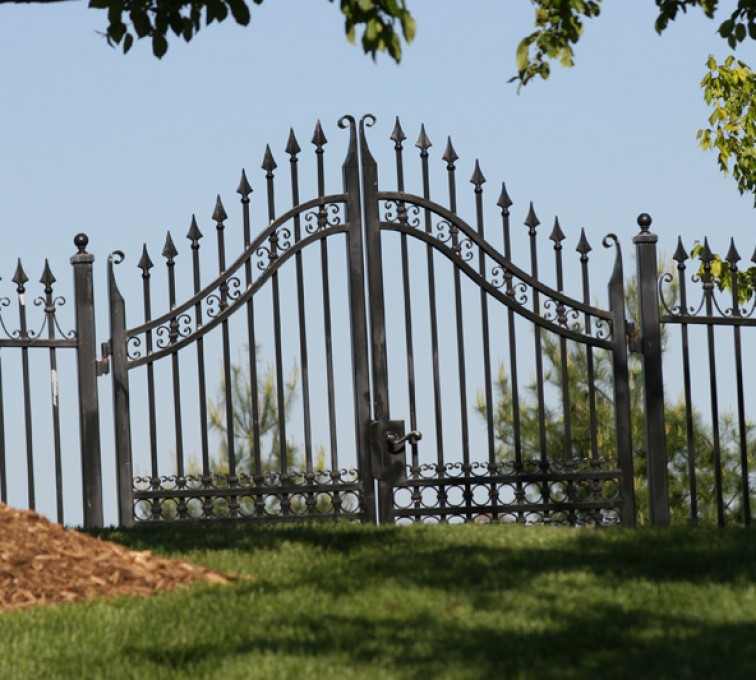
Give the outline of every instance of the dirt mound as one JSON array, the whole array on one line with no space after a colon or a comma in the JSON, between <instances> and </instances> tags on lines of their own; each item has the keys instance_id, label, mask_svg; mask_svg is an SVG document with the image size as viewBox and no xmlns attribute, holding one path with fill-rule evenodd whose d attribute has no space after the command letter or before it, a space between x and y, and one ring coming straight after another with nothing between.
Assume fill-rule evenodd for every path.
<instances>
[{"instance_id":1,"label":"dirt mound","mask_svg":"<svg viewBox=\"0 0 756 680\"><path fill-rule=\"evenodd\" d=\"M184 562L169 560L154 556L148 551L139 552L71 530L67 530L32 511L19 511L0 503L0 611L59 602L71 602L118 594L149 595L161 590L168 591L200 581L218 584L227 584L236 577Z\"/></svg>"}]
</instances>

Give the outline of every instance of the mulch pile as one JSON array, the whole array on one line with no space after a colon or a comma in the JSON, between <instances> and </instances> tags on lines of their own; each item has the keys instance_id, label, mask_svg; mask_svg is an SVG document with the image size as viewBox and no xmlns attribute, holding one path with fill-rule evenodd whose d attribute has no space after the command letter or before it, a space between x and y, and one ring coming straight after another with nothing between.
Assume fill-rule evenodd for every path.
<instances>
[{"instance_id":1,"label":"mulch pile","mask_svg":"<svg viewBox=\"0 0 756 680\"><path fill-rule=\"evenodd\" d=\"M150 595L158 591L168 591L200 581L216 584L227 584L238 577L184 562L158 558L148 551L133 551L117 544L88 536L53 523L33 511L19 511L0 503L0 611L63 602L73 602L120 594Z\"/></svg>"}]
</instances>

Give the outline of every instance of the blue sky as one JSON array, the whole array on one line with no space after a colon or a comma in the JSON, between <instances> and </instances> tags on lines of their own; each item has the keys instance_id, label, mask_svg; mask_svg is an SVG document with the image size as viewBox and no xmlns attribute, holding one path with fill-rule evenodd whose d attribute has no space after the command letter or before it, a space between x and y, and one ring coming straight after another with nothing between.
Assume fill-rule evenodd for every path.
<instances>
[{"instance_id":1,"label":"blue sky","mask_svg":"<svg viewBox=\"0 0 756 680\"><path fill-rule=\"evenodd\" d=\"M333 141L340 139L334 123L343 113L374 113L380 122L373 139L388 135L398 114L412 142L422 121L440 156L447 134L453 137L461 173L471 172L476 157L492 185L504 179L524 215L529 199L548 220L557 213L565 230L583 226L596 237L608 230L631 236L638 212L651 212L663 246L681 233L697 239L703 234L736 235L750 251L754 224L752 200L737 193L734 182L721 176L713 155L698 150L694 136L708 115L699 86L708 53L725 54L715 23L694 12L680 18L662 38L653 31L653 2L607 3L600 18L589 24L573 70L555 68L549 82L535 82L519 95L506 81L514 71L514 51L519 38L532 28L532 10L529 2L415 0L412 4L419 30L399 67L383 56L375 64L344 39L338 3L272 0L252 9L252 25L246 29L228 23L203 30L189 46L175 41L163 61L153 59L148 44L137 44L129 56L108 48L97 32L105 27L105 15L76 1L53 6L0 6L0 89L4 124L0 130L0 217L5 236L3 257L37 258L43 242L51 253L70 251L73 234L86 230L97 255L118 248L128 251L170 229L184 231L192 213L209 216L216 193L232 197L241 167L247 167L254 187L262 183L258 169L266 142L281 159L290 125L307 142L318 117ZM754 47L750 43L739 54L753 63Z\"/></svg>"},{"instance_id":2,"label":"blue sky","mask_svg":"<svg viewBox=\"0 0 756 680\"><path fill-rule=\"evenodd\" d=\"M724 251L733 235L745 259L754 251L754 199L740 196L732 179L721 176L714 155L699 151L694 137L709 115L699 87L709 53L723 59L726 45L716 34L716 24L694 11L678 19L661 38L653 30L655 4L650 1L606 2L601 17L590 23L576 51L575 69L554 68L549 82L534 82L520 94L507 80L514 72L515 45L533 28L530 2L411 0L419 31L399 67L382 55L376 64L345 40L338 5L321 0L271 0L252 8L252 23L247 29L227 23L202 30L189 46L175 40L162 62L152 56L148 44L137 43L129 56L109 48L97 32L105 29L105 14L76 1L41 6L0 4L0 222L3 238L0 260L3 296L20 255L33 281L48 256L57 277L68 285L68 263L75 233L86 231L96 258L97 302L105 311L104 265L111 250L124 250L129 268L137 262L143 242L159 254L168 228L188 260L185 236L193 213L207 235L216 194L221 194L231 217L238 220L235 191L242 167L246 169L261 207L265 193L261 161L268 142L284 174L284 150L291 125L303 146L301 173L312 178L314 163L309 139L319 118L329 139L327 173L337 183L347 135L334 125L341 115L373 113L379 121L369 135L383 177L393 182L393 151L388 139L396 116L400 116L411 151L422 122L432 140L431 163L439 170L447 135L454 141L462 187L479 159L493 202L503 179L514 201L513 224L522 224L532 199L545 230L556 214L573 245L583 226L595 247L607 231L617 232L629 254L639 212L651 213L662 251L671 254L681 233L688 245L708 234L715 249ZM751 41L737 55L754 66L756 51ZM721 2L723 14L735 2ZM604 289L600 276L593 287Z\"/></svg>"}]
</instances>

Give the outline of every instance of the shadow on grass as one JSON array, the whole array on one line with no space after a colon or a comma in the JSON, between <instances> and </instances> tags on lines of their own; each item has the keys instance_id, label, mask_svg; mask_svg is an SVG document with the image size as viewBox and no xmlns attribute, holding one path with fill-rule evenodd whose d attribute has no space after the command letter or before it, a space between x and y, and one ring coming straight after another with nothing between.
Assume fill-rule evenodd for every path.
<instances>
[{"instance_id":1,"label":"shadow on grass","mask_svg":"<svg viewBox=\"0 0 756 680\"><path fill-rule=\"evenodd\" d=\"M261 575L255 582L235 584L229 597L201 588L187 595L198 613L220 608L222 620L235 622L220 635L214 635L211 615L206 633L165 643L133 642L126 652L168 672L198 677L227 665L244 667L263 657L287 663L341 668L348 674L364 668L370 677L413 678L512 678L567 679L599 676L613 678L756 678L756 619L741 611L730 617L726 608L752 592L756 579L756 542L750 530L652 529L599 531L507 526L375 527L346 524L274 526L162 527L102 532L103 536L136 548L177 554L229 551L249 558ZM149 625L171 627L170 614L155 607L148 615L163 620ZM725 592L729 605L709 599ZM638 586L645 590L642 599L629 596ZM568 584L569 597L559 598L565 578ZM582 587L599 586L584 599ZM284 579L274 569L286 569Z\"/></svg>"},{"instance_id":2,"label":"shadow on grass","mask_svg":"<svg viewBox=\"0 0 756 680\"><path fill-rule=\"evenodd\" d=\"M165 526L100 532L103 537L139 550L149 549L164 553L229 550L244 553L276 551L286 544L298 544L315 549L348 565L351 578L402 578L417 584L439 587L460 582L475 582L484 587L510 587L545 572L587 571L598 576L615 576L619 579L637 578L658 581L725 583L736 581L756 582L756 537L747 529L724 530L680 528L672 529L602 530L508 526L376 527L342 523L334 524L262 526L238 525L209 527ZM324 574L323 587L338 590L339 584Z\"/></svg>"},{"instance_id":3,"label":"shadow on grass","mask_svg":"<svg viewBox=\"0 0 756 680\"><path fill-rule=\"evenodd\" d=\"M205 668L219 668L232 657L237 661L248 657L251 663L262 655L306 661L323 660L342 664L346 673L350 669L371 669L377 677L416 678L517 678L562 679L596 677L619 678L756 678L756 624L705 624L670 615L652 622L669 632L665 635L645 635L650 623L643 613L606 605L560 617L548 630L510 631L489 621L461 620L453 615L395 619L388 610L367 615L348 615L338 612L325 617L299 618L295 629L282 613L280 621L268 621L264 631L250 626L242 629L232 645L213 642L211 636L198 643L180 644L158 649L151 647L129 649L129 653L173 672L191 674Z\"/></svg>"}]
</instances>

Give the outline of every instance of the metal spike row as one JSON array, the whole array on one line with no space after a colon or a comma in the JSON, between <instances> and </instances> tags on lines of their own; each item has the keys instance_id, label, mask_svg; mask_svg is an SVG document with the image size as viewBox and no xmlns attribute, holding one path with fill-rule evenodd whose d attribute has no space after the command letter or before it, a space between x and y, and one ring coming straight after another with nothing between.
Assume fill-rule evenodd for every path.
<instances>
[{"instance_id":1,"label":"metal spike row","mask_svg":"<svg viewBox=\"0 0 756 680\"><path fill-rule=\"evenodd\" d=\"M235 191L238 193L245 199L254 191L249 183L244 169L242 169L241 179L238 187Z\"/></svg>"},{"instance_id":2,"label":"metal spike row","mask_svg":"<svg viewBox=\"0 0 756 680\"><path fill-rule=\"evenodd\" d=\"M190 227L186 237L188 239L192 242L192 245L196 245L203 236L203 235L198 226L196 221L196 217L193 215Z\"/></svg>"},{"instance_id":3,"label":"metal spike row","mask_svg":"<svg viewBox=\"0 0 756 680\"><path fill-rule=\"evenodd\" d=\"M475 169L471 178L470 182L475 185L476 191L487 181L480 169L479 162L476 158Z\"/></svg>"},{"instance_id":4,"label":"metal spike row","mask_svg":"<svg viewBox=\"0 0 756 680\"><path fill-rule=\"evenodd\" d=\"M689 259L689 255L685 249L682 240L681 236L678 236L678 243L675 252L672 257L678 264L682 264L684 262Z\"/></svg>"},{"instance_id":5,"label":"metal spike row","mask_svg":"<svg viewBox=\"0 0 756 680\"><path fill-rule=\"evenodd\" d=\"M314 133L311 142L314 145L320 150L327 142L326 138L323 131L320 120L318 119Z\"/></svg>"},{"instance_id":6,"label":"metal spike row","mask_svg":"<svg viewBox=\"0 0 756 680\"><path fill-rule=\"evenodd\" d=\"M261 168L265 170L268 176L271 176L273 171L278 167L274 159L269 145L266 145L266 149L264 157Z\"/></svg>"},{"instance_id":7,"label":"metal spike row","mask_svg":"<svg viewBox=\"0 0 756 680\"><path fill-rule=\"evenodd\" d=\"M43 272L40 281L46 288L51 288L56 279L51 270L47 259L45 259L45 264Z\"/></svg>"},{"instance_id":8,"label":"metal spike row","mask_svg":"<svg viewBox=\"0 0 756 680\"><path fill-rule=\"evenodd\" d=\"M427 151L432 145L432 144L427 135L423 123L421 126L421 131L415 146L423 152L427 152Z\"/></svg>"},{"instance_id":9,"label":"metal spike row","mask_svg":"<svg viewBox=\"0 0 756 680\"><path fill-rule=\"evenodd\" d=\"M548 238L558 245L566 239L565 235L561 229L558 219L558 217L555 217L554 226L550 235Z\"/></svg>"},{"instance_id":10,"label":"metal spike row","mask_svg":"<svg viewBox=\"0 0 756 680\"><path fill-rule=\"evenodd\" d=\"M587 239L584 228L581 228L581 234L576 250L578 252L585 258L587 258L587 255L592 249Z\"/></svg>"},{"instance_id":11,"label":"metal spike row","mask_svg":"<svg viewBox=\"0 0 756 680\"><path fill-rule=\"evenodd\" d=\"M141 269L145 275L154 265L152 261L149 256L146 244L143 244L143 251L139 261L138 260L137 267Z\"/></svg>"},{"instance_id":12,"label":"metal spike row","mask_svg":"<svg viewBox=\"0 0 756 680\"><path fill-rule=\"evenodd\" d=\"M499 206L503 209L508 209L513 203L508 194L506 189L505 182L502 182L502 187L500 195L497 204Z\"/></svg>"},{"instance_id":13,"label":"metal spike row","mask_svg":"<svg viewBox=\"0 0 756 680\"><path fill-rule=\"evenodd\" d=\"M406 138L406 136L402 129L400 123L399 118L397 115L394 128L392 133L390 139L395 142L397 148L401 148L401 144Z\"/></svg>"},{"instance_id":14,"label":"metal spike row","mask_svg":"<svg viewBox=\"0 0 756 680\"><path fill-rule=\"evenodd\" d=\"M736 265L742 259L737 250L734 243L734 239L731 238L730 246L725 259L732 265Z\"/></svg>"},{"instance_id":15,"label":"metal spike row","mask_svg":"<svg viewBox=\"0 0 756 680\"><path fill-rule=\"evenodd\" d=\"M167 234L165 244L162 252L162 256L166 258L170 264L173 260L178 254L178 253L172 238L170 231L168 231Z\"/></svg>"},{"instance_id":16,"label":"metal spike row","mask_svg":"<svg viewBox=\"0 0 756 680\"><path fill-rule=\"evenodd\" d=\"M295 160L295 156L301 151L301 149L297 141L294 133L293 128L290 128L290 132L285 150L286 153L292 156L292 161Z\"/></svg>"},{"instance_id":17,"label":"metal spike row","mask_svg":"<svg viewBox=\"0 0 756 680\"><path fill-rule=\"evenodd\" d=\"M710 264L713 259L713 255L708 243L708 238L705 238L703 248L701 252L700 257L701 261L705 264Z\"/></svg>"},{"instance_id":18,"label":"metal spike row","mask_svg":"<svg viewBox=\"0 0 756 680\"><path fill-rule=\"evenodd\" d=\"M19 258L16 270L12 281L21 287L29 280L24 271L20 258Z\"/></svg>"},{"instance_id":19,"label":"metal spike row","mask_svg":"<svg viewBox=\"0 0 756 680\"><path fill-rule=\"evenodd\" d=\"M224 208L219 194L216 200L216 204L211 219L220 224L225 221L228 217Z\"/></svg>"},{"instance_id":20,"label":"metal spike row","mask_svg":"<svg viewBox=\"0 0 756 680\"><path fill-rule=\"evenodd\" d=\"M530 233L535 234L536 227L540 224L540 222L537 217L534 210L533 202L531 200L528 214L524 223L524 224L530 228Z\"/></svg>"},{"instance_id":21,"label":"metal spike row","mask_svg":"<svg viewBox=\"0 0 756 680\"><path fill-rule=\"evenodd\" d=\"M449 136L447 139L447 143L442 159L447 162L447 168L452 169L456 160L459 158L457 154L452 145L451 139Z\"/></svg>"}]
</instances>

